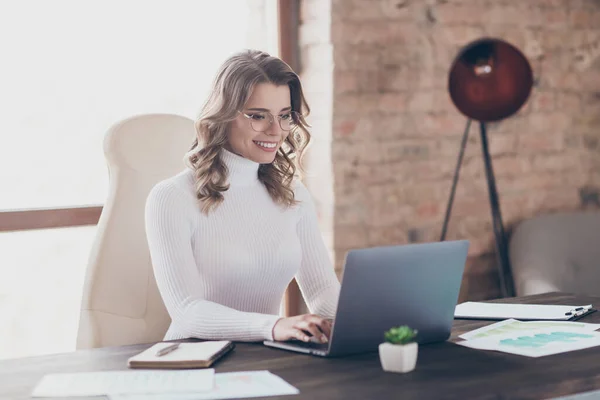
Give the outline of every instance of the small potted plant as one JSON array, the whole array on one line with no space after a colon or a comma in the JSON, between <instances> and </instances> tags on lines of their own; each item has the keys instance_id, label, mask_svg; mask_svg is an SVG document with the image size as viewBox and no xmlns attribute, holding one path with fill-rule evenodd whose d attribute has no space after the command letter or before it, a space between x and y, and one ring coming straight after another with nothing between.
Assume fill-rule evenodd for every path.
<instances>
[{"instance_id":1,"label":"small potted plant","mask_svg":"<svg viewBox=\"0 0 600 400\"><path fill-rule=\"evenodd\" d=\"M405 373L413 370L416 364L418 352L418 345L415 339L418 332L405 325L397 327L393 327L384 333L385 342L379 345L379 352L381 364L384 371Z\"/></svg>"}]
</instances>

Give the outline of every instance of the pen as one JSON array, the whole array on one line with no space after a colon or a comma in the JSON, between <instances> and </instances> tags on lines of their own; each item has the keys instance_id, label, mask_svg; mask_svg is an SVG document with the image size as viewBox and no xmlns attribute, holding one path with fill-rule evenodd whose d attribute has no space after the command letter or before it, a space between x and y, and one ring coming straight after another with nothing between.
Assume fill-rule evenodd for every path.
<instances>
[{"instance_id":1,"label":"pen","mask_svg":"<svg viewBox=\"0 0 600 400\"><path fill-rule=\"evenodd\" d=\"M175 350L179 347L179 343L176 343L174 344L161 349L156 352L155 356L159 357L167 354Z\"/></svg>"}]
</instances>

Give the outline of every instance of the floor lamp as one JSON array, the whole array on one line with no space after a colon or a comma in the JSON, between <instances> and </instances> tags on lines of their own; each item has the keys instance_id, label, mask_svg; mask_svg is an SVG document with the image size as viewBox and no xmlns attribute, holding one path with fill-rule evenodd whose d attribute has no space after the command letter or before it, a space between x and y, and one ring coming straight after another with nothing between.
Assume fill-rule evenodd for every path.
<instances>
[{"instance_id":1,"label":"floor lamp","mask_svg":"<svg viewBox=\"0 0 600 400\"><path fill-rule=\"evenodd\" d=\"M511 297L515 295L514 286L508 253L507 239L503 225L495 179L489 150L486 123L498 121L509 117L518 111L528 99L533 85L533 74L530 64L522 53L512 45L499 39L484 38L470 43L461 50L453 62L449 74L449 91L451 99L458 110L468 118L462 140L454 175L441 235L441 241L445 240L457 183L472 120L478 122L480 128L481 142L496 245L497 261L502 297Z\"/></svg>"}]
</instances>

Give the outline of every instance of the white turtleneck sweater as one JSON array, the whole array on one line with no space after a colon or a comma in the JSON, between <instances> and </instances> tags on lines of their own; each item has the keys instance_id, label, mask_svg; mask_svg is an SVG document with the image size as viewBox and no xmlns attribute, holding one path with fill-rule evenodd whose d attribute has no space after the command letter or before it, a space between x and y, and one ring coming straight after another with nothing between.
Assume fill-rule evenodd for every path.
<instances>
[{"instance_id":1,"label":"white turtleneck sweater","mask_svg":"<svg viewBox=\"0 0 600 400\"><path fill-rule=\"evenodd\" d=\"M273 340L272 331L278 319L281 301L288 284L295 277L311 313L330 318L334 317L340 287L318 227L316 212L311 196L301 182L296 181L294 188L296 199L301 202L292 208L284 208L275 204L257 176L259 164L223 149L221 156L228 169L229 190L224 193L224 201L207 215L201 213L195 194L193 171L187 169L175 176L159 183L151 190L146 203L146 232L155 275L159 290L172 321L164 340L194 337L203 339L249 341Z\"/></svg>"}]
</instances>

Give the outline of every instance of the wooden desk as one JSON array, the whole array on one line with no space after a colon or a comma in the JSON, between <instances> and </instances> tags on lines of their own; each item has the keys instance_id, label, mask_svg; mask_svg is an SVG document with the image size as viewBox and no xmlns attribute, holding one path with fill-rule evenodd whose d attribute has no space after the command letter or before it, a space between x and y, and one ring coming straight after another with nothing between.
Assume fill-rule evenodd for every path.
<instances>
[{"instance_id":1,"label":"wooden desk","mask_svg":"<svg viewBox=\"0 0 600 400\"><path fill-rule=\"evenodd\" d=\"M282 399L434 399L456 398L461 399L543 399L600 388L600 347L565 353L536 359L496 352L469 349L452 343L462 333L486 325L491 322L456 320L452 336L449 342L420 346L417 368L408 375L382 372L377 353L332 359L326 359L268 348L258 344L238 344L236 350L214 365L217 372L255 370L268 370L280 376L300 390L299 396L281 396ZM148 346L138 345L80 351L64 354L0 361L0 399L28 399L33 388L44 374L56 372L75 372L126 369L126 359ZM573 296L565 294L555 293L505 300L512 302L551 304L593 304L600 307L600 297ZM580 321L600 324L600 312L595 312Z\"/></svg>"}]
</instances>

